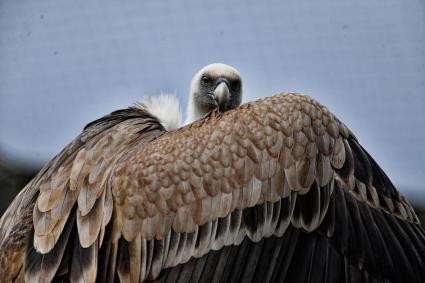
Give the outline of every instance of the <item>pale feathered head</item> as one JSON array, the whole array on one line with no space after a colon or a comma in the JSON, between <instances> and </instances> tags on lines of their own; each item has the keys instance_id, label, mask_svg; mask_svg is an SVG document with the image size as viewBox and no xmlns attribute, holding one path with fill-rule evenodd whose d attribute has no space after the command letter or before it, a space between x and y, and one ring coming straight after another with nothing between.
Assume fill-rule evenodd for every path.
<instances>
[{"instance_id":1,"label":"pale feathered head","mask_svg":"<svg viewBox=\"0 0 425 283\"><path fill-rule=\"evenodd\" d=\"M188 118L190 123L202 117L210 111L218 107L222 111L232 110L241 104L242 96L242 80L238 71L234 68L228 65L219 63L214 63L203 68L192 78L188 109Z\"/></svg>"}]
</instances>

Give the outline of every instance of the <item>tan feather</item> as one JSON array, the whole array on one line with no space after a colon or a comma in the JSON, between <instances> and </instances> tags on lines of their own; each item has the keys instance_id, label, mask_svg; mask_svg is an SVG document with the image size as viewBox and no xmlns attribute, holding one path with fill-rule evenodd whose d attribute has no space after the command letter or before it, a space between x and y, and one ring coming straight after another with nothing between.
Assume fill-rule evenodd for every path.
<instances>
[{"instance_id":1,"label":"tan feather","mask_svg":"<svg viewBox=\"0 0 425 283\"><path fill-rule=\"evenodd\" d=\"M220 185L219 181L213 178L213 176L208 174L209 175L204 176L203 181L203 187L207 193L208 195L213 196L217 195L217 194L220 190Z\"/></svg>"},{"instance_id":2,"label":"tan feather","mask_svg":"<svg viewBox=\"0 0 425 283\"><path fill-rule=\"evenodd\" d=\"M80 182L81 182L81 179L85 177L85 175L83 171L82 173L86 160L86 152L84 148L78 152L78 153L73 163L70 173L70 190L75 190Z\"/></svg>"},{"instance_id":3,"label":"tan feather","mask_svg":"<svg viewBox=\"0 0 425 283\"><path fill-rule=\"evenodd\" d=\"M129 272L130 282L135 283L139 282L140 275L141 269L141 255L142 247L141 240L140 236L137 236L134 240L128 243L128 247L129 259L130 268Z\"/></svg>"},{"instance_id":4,"label":"tan feather","mask_svg":"<svg viewBox=\"0 0 425 283\"><path fill-rule=\"evenodd\" d=\"M299 162L297 162L296 167L297 179L298 183L301 187L306 189L308 190L312 184L315 178L316 174L316 165L315 158L311 158L313 159L305 159Z\"/></svg>"},{"instance_id":5,"label":"tan feather","mask_svg":"<svg viewBox=\"0 0 425 283\"><path fill-rule=\"evenodd\" d=\"M283 146L282 149L281 153L279 157L280 157L279 161L281 166L286 169L287 169L291 167L295 164L295 161L291 153L291 150L287 147Z\"/></svg>"},{"instance_id":6,"label":"tan feather","mask_svg":"<svg viewBox=\"0 0 425 283\"><path fill-rule=\"evenodd\" d=\"M367 201L372 207L376 208L380 207L380 203L378 195L376 189L371 185L369 186L368 184L367 189Z\"/></svg>"},{"instance_id":7,"label":"tan feather","mask_svg":"<svg viewBox=\"0 0 425 283\"><path fill-rule=\"evenodd\" d=\"M69 215L71 211L72 205L75 201L76 193L74 192L69 192L64 194L62 204L62 206L56 208L51 211L44 213L39 213L36 207L34 207L34 212L33 217L35 233L34 234L34 239L33 243L36 250L41 253L46 253L50 251L54 246L58 239L64 227Z\"/></svg>"},{"instance_id":8,"label":"tan feather","mask_svg":"<svg viewBox=\"0 0 425 283\"><path fill-rule=\"evenodd\" d=\"M98 238L104 214L103 209L104 211L105 195L105 191L103 191L102 196L98 198L89 213L83 216L79 208L76 213L77 217L77 225L80 242L83 248L87 248L93 244Z\"/></svg>"},{"instance_id":9,"label":"tan feather","mask_svg":"<svg viewBox=\"0 0 425 283\"><path fill-rule=\"evenodd\" d=\"M357 190L360 195L360 200L362 201L366 201L367 199L367 190L365 184L358 180L355 181Z\"/></svg>"},{"instance_id":10,"label":"tan feather","mask_svg":"<svg viewBox=\"0 0 425 283\"><path fill-rule=\"evenodd\" d=\"M113 202L111 190L108 188L106 188L105 191L105 198L103 210L102 224L101 227L101 234L99 238L99 246L102 246L103 240L104 231L105 227L110 221L112 216L113 208Z\"/></svg>"},{"instance_id":11,"label":"tan feather","mask_svg":"<svg viewBox=\"0 0 425 283\"><path fill-rule=\"evenodd\" d=\"M256 146L251 143L250 143L247 149L247 154L250 159L255 163L259 163L261 162L263 158L263 154L262 150L258 149Z\"/></svg>"},{"instance_id":12,"label":"tan feather","mask_svg":"<svg viewBox=\"0 0 425 283\"><path fill-rule=\"evenodd\" d=\"M50 184L50 189L44 189L43 192L40 188L40 193L37 200L37 206L40 212L46 212L50 210L57 205L62 196L64 190L67 184L68 176L67 172L62 172L62 175L58 174L59 175L50 182L45 185L49 186Z\"/></svg>"},{"instance_id":13,"label":"tan feather","mask_svg":"<svg viewBox=\"0 0 425 283\"><path fill-rule=\"evenodd\" d=\"M221 193L211 198L211 212L207 218L206 222L212 221L218 218L218 215L221 209L220 204L221 206L221 198L222 194ZM192 231L194 230L189 230Z\"/></svg>"},{"instance_id":14,"label":"tan feather","mask_svg":"<svg viewBox=\"0 0 425 283\"><path fill-rule=\"evenodd\" d=\"M181 262L184 263L188 261L192 256L194 252L195 246L196 245L198 229L195 228L195 232L187 233L186 240L184 248L182 252ZM152 278L154 278L158 275L162 268L160 258L157 263L156 272L152 274Z\"/></svg>"},{"instance_id":15,"label":"tan feather","mask_svg":"<svg viewBox=\"0 0 425 283\"><path fill-rule=\"evenodd\" d=\"M284 234L287 228L291 222L296 202L297 197L297 193L295 192L291 192L291 194L286 198L281 199L280 214L278 223L276 229L274 233L275 236L280 237Z\"/></svg>"},{"instance_id":16,"label":"tan feather","mask_svg":"<svg viewBox=\"0 0 425 283\"><path fill-rule=\"evenodd\" d=\"M88 176L86 176L82 182L77 200L78 202L78 211L79 209L81 215L84 216L88 214L90 212L99 196L98 197L98 192L102 192L102 188L99 183L98 186L99 187L101 188L97 190L95 188L96 186L90 185L88 180Z\"/></svg>"},{"instance_id":17,"label":"tan feather","mask_svg":"<svg viewBox=\"0 0 425 283\"><path fill-rule=\"evenodd\" d=\"M285 192L285 188L284 186L285 180L285 176L283 168L279 168L276 173L270 180L270 182L271 190L281 197L286 197L289 192Z\"/></svg>"},{"instance_id":18,"label":"tan feather","mask_svg":"<svg viewBox=\"0 0 425 283\"><path fill-rule=\"evenodd\" d=\"M165 244L166 244L164 240L154 240L155 246L154 250L153 248L152 260L149 277L147 278L152 279L153 279L157 278L159 274L163 267L163 261L165 249Z\"/></svg>"},{"instance_id":19,"label":"tan feather","mask_svg":"<svg viewBox=\"0 0 425 283\"><path fill-rule=\"evenodd\" d=\"M195 223L191 216L191 212L189 207L184 206L180 208L179 208L174 219L173 224L172 226L174 231L178 233L184 233L189 231L193 231L197 225ZM202 209L203 207L202 213L208 213L208 215L211 211L211 199L207 198L202 203L203 205ZM142 230L145 230L144 226ZM145 235L144 238L146 238Z\"/></svg>"},{"instance_id":20,"label":"tan feather","mask_svg":"<svg viewBox=\"0 0 425 283\"><path fill-rule=\"evenodd\" d=\"M213 223L209 222L198 228L198 239L197 243L194 248L193 256L197 258L199 258L206 253L210 242L211 236L212 224Z\"/></svg>"},{"instance_id":21,"label":"tan feather","mask_svg":"<svg viewBox=\"0 0 425 283\"><path fill-rule=\"evenodd\" d=\"M229 233L230 227L231 213L226 216L218 219L217 230L216 234L213 241L211 248L214 250L218 250L222 248L225 244Z\"/></svg>"},{"instance_id":22,"label":"tan feather","mask_svg":"<svg viewBox=\"0 0 425 283\"><path fill-rule=\"evenodd\" d=\"M212 223L211 230L210 241L208 242L208 246L206 252L210 251L212 249L212 245L214 241L216 233L217 233L218 220L219 219L215 220L209 223Z\"/></svg>"},{"instance_id":23,"label":"tan feather","mask_svg":"<svg viewBox=\"0 0 425 283\"><path fill-rule=\"evenodd\" d=\"M251 207L257 204L261 196L262 192L262 181L256 178L257 177L252 177L250 182L247 184L249 185L246 190L250 191L250 196L248 200L248 207Z\"/></svg>"},{"instance_id":24,"label":"tan feather","mask_svg":"<svg viewBox=\"0 0 425 283\"><path fill-rule=\"evenodd\" d=\"M278 156L282 149L283 145L283 138L284 138L282 133L281 132L277 132L276 137L277 135L277 139L269 148L268 146L268 151L271 157L275 158L278 157Z\"/></svg>"},{"instance_id":25,"label":"tan feather","mask_svg":"<svg viewBox=\"0 0 425 283\"><path fill-rule=\"evenodd\" d=\"M204 221L207 222L206 219L208 219L210 217L212 209L212 198L208 197L205 198L201 200L201 215L199 224L200 223L204 224Z\"/></svg>"},{"instance_id":26,"label":"tan feather","mask_svg":"<svg viewBox=\"0 0 425 283\"><path fill-rule=\"evenodd\" d=\"M183 261L185 250L187 238L187 233L181 233L179 244L177 248L174 260L174 266Z\"/></svg>"},{"instance_id":27,"label":"tan feather","mask_svg":"<svg viewBox=\"0 0 425 283\"><path fill-rule=\"evenodd\" d=\"M333 172L331 168L329 157L321 154L318 154L316 160L316 181L319 187L320 186L325 186L330 180L333 174Z\"/></svg>"},{"instance_id":28,"label":"tan feather","mask_svg":"<svg viewBox=\"0 0 425 283\"><path fill-rule=\"evenodd\" d=\"M180 242L181 234L175 232L171 230L170 235L170 241L168 253L165 262L164 266L167 267L177 266L176 258L177 250ZM142 270L146 270L146 267L142 267ZM143 258L143 262L146 262L147 260Z\"/></svg>"},{"instance_id":29,"label":"tan feather","mask_svg":"<svg viewBox=\"0 0 425 283\"><path fill-rule=\"evenodd\" d=\"M239 166L235 167L237 180L239 181L237 182L241 184L245 184L249 181L253 174L254 170L254 165L252 160L250 159L240 159L238 163L242 164L241 165L239 168Z\"/></svg>"},{"instance_id":30,"label":"tan feather","mask_svg":"<svg viewBox=\"0 0 425 283\"><path fill-rule=\"evenodd\" d=\"M271 237L276 231L279 219L281 206L281 202L279 199L278 201L271 203L267 204L272 206L272 213L270 219L268 230L265 234L265 238Z\"/></svg>"},{"instance_id":31,"label":"tan feather","mask_svg":"<svg viewBox=\"0 0 425 283\"><path fill-rule=\"evenodd\" d=\"M339 124L334 121L332 121L328 124L327 128L327 132L331 135L332 138L336 139L338 138L340 133L339 130Z\"/></svg>"},{"instance_id":32,"label":"tan feather","mask_svg":"<svg viewBox=\"0 0 425 283\"><path fill-rule=\"evenodd\" d=\"M41 178L35 182L36 184L39 188L39 192L46 193L44 192L48 192L52 189L51 184L51 179L43 176L43 178Z\"/></svg>"},{"instance_id":33,"label":"tan feather","mask_svg":"<svg viewBox=\"0 0 425 283\"><path fill-rule=\"evenodd\" d=\"M275 207L274 207L273 203L267 202L265 203L266 207L266 217L265 224L263 228L263 237L265 237L266 238L271 236L274 232L275 228L274 226L272 227L273 216L274 210Z\"/></svg>"},{"instance_id":34,"label":"tan feather","mask_svg":"<svg viewBox=\"0 0 425 283\"><path fill-rule=\"evenodd\" d=\"M267 152L264 151L262 155L263 157L263 161L256 166L255 165L254 175L257 179L262 180L264 180L270 177L269 174L271 174L270 163L270 158L267 153Z\"/></svg>"},{"instance_id":35,"label":"tan feather","mask_svg":"<svg viewBox=\"0 0 425 283\"><path fill-rule=\"evenodd\" d=\"M343 179L345 183L348 183L349 181L350 176L353 176L354 172L354 161L353 154L347 140L343 140L345 155L345 161L341 169L336 170L337 174Z\"/></svg>"},{"instance_id":36,"label":"tan feather","mask_svg":"<svg viewBox=\"0 0 425 283\"><path fill-rule=\"evenodd\" d=\"M271 202L276 202L281 198L279 197L283 197L287 196L284 194L289 193L290 189L286 183L286 189L285 186L285 179L283 171L279 170L273 177L266 181L267 182L266 187L266 196L265 200ZM289 192L285 192L285 189L288 191Z\"/></svg>"},{"instance_id":37,"label":"tan feather","mask_svg":"<svg viewBox=\"0 0 425 283\"><path fill-rule=\"evenodd\" d=\"M100 181L103 177L103 174L105 170L108 165L108 162L102 158L101 160L96 162L93 166L89 173L88 182L91 185L100 182Z\"/></svg>"},{"instance_id":38,"label":"tan feather","mask_svg":"<svg viewBox=\"0 0 425 283\"><path fill-rule=\"evenodd\" d=\"M410 219L409 220L419 224L420 223L419 220L412 207L410 206L405 202L401 204L404 206L404 207L408 215L408 218L406 219Z\"/></svg>"},{"instance_id":39,"label":"tan feather","mask_svg":"<svg viewBox=\"0 0 425 283\"><path fill-rule=\"evenodd\" d=\"M334 141L329 135L325 134L323 135L319 135L316 139L316 143L318 148L322 155L327 156L329 156L331 152L333 145Z\"/></svg>"},{"instance_id":40,"label":"tan feather","mask_svg":"<svg viewBox=\"0 0 425 283\"><path fill-rule=\"evenodd\" d=\"M242 188L235 188L232 193L232 200L231 207L231 211L233 211L240 207L242 203L243 192Z\"/></svg>"},{"instance_id":41,"label":"tan feather","mask_svg":"<svg viewBox=\"0 0 425 283\"><path fill-rule=\"evenodd\" d=\"M140 242L140 253L141 257L140 262L140 272L139 281L142 282L147 279L148 274L147 265L146 267L147 261L147 256L148 258L147 249L147 240L141 238Z\"/></svg>"},{"instance_id":42,"label":"tan feather","mask_svg":"<svg viewBox=\"0 0 425 283\"><path fill-rule=\"evenodd\" d=\"M383 197L384 203L381 202L382 205L385 205L387 212L388 210L391 214L394 210L394 204L391 198L384 196Z\"/></svg>"},{"instance_id":43,"label":"tan feather","mask_svg":"<svg viewBox=\"0 0 425 283\"><path fill-rule=\"evenodd\" d=\"M52 219L51 213L50 211L46 212L40 212L36 206L34 207L33 216L33 220L35 231L35 235L38 236L46 235L52 231L56 225L57 221L57 219Z\"/></svg>"},{"instance_id":44,"label":"tan feather","mask_svg":"<svg viewBox=\"0 0 425 283\"><path fill-rule=\"evenodd\" d=\"M402 204L398 202L396 204L396 212L399 216L399 217L403 219L407 219L408 216L407 211L403 205L404 204Z\"/></svg>"},{"instance_id":45,"label":"tan feather","mask_svg":"<svg viewBox=\"0 0 425 283\"><path fill-rule=\"evenodd\" d=\"M28 250L25 256L25 266L23 267L24 271L25 281L28 282L48 282L52 281L56 274L60 272L60 268L61 262L66 261L67 254L64 255L74 223L74 217L70 215L70 219L65 227L63 232L60 236L57 243L51 251L45 254L41 254L32 248Z\"/></svg>"},{"instance_id":46,"label":"tan feather","mask_svg":"<svg viewBox=\"0 0 425 283\"><path fill-rule=\"evenodd\" d=\"M122 233L124 237L127 241L133 241L138 235L141 231L142 223L147 222L149 218L142 219L135 217L131 219L127 218L128 217L123 217L122 224ZM150 239L151 238L143 237L146 239Z\"/></svg>"},{"instance_id":47,"label":"tan feather","mask_svg":"<svg viewBox=\"0 0 425 283\"><path fill-rule=\"evenodd\" d=\"M344 140L340 137L336 139L336 140L331 157L331 163L334 168L338 169L342 168L342 167L344 164L346 156L345 149L343 141Z\"/></svg>"},{"instance_id":48,"label":"tan feather","mask_svg":"<svg viewBox=\"0 0 425 283\"><path fill-rule=\"evenodd\" d=\"M251 199L252 191L252 181L245 185L244 185L240 191L241 191L240 202L239 202L237 207L238 209L242 209L248 207L249 207L249 203Z\"/></svg>"},{"instance_id":49,"label":"tan feather","mask_svg":"<svg viewBox=\"0 0 425 283\"><path fill-rule=\"evenodd\" d=\"M225 243L226 247L227 245L236 244L239 233L241 229L242 221L242 211L240 210L234 210L230 215L230 221L228 234Z\"/></svg>"},{"instance_id":50,"label":"tan feather","mask_svg":"<svg viewBox=\"0 0 425 283\"><path fill-rule=\"evenodd\" d=\"M142 237L149 240L154 238L158 230L158 226L162 224L161 221L163 219L163 215L158 214L152 217L145 218L140 226L133 227L129 228L132 229L137 232L139 227L139 229L141 232ZM187 221L183 227L184 231L186 231L190 229L195 229L193 228L197 226L192 222L194 221ZM190 219L192 218L188 218L188 220ZM177 215L176 218L174 219L177 219Z\"/></svg>"},{"instance_id":51,"label":"tan feather","mask_svg":"<svg viewBox=\"0 0 425 283\"><path fill-rule=\"evenodd\" d=\"M298 191L302 189L300 185L298 183L298 179L296 171L296 167L295 162L292 166L285 168L285 181L288 183L290 190L294 191Z\"/></svg>"}]
</instances>

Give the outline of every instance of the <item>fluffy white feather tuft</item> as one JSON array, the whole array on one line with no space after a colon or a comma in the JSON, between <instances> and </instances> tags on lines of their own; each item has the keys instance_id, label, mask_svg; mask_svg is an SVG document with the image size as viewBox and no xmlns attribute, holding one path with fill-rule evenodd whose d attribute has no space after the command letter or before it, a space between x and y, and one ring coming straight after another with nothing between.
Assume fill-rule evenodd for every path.
<instances>
[{"instance_id":1,"label":"fluffy white feather tuft","mask_svg":"<svg viewBox=\"0 0 425 283\"><path fill-rule=\"evenodd\" d=\"M144 97L143 104L148 110L151 114L158 118L161 123L168 132L179 127L182 125L182 114L181 114L179 101L176 95L172 94L162 94L157 97L148 96Z\"/></svg>"}]
</instances>

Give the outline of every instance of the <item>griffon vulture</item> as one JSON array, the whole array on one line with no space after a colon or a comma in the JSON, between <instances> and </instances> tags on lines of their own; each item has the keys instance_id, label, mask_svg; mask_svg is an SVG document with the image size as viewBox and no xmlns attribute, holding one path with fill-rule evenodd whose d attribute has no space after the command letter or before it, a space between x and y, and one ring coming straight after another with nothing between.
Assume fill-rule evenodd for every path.
<instances>
[{"instance_id":1,"label":"griffon vulture","mask_svg":"<svg viewBox=\"0 0 425 283\"><path fill-rule=\"evenodd\" d=\"M160 282L425 282L425 234L412 207L393 185L379 166L360 144L352 132L325 107L309 97L293 93L282 93L223 112L214 110L200 120L168 133L157 119L142 107L134 107L114 112L87 125L82 133L49 163L38 174L16 197L0 221L0 278L1 282L68 280L75 282L137 282L147 280Z\"/></svg>"}]
</instances>

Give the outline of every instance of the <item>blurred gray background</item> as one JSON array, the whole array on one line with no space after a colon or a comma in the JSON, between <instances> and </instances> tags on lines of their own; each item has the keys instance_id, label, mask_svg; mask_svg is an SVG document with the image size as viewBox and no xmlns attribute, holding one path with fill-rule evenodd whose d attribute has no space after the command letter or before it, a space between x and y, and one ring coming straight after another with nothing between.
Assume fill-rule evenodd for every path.
<instances>
[{"instance_id":1,"label":"blurred gray background","mask_svg":"<svg viewBox=\"0 0 425 283\"><path fill-rule=\"evenodd\" d=\"M208 63L221 62L233 65L241 72L244 80L244 102L282 91L300 91L315 98L327 106L355 132L361 143L378 162L396 186L416 205L425 205L425 2L417 0L405 1L394 0L378 1L369 0L351 1L223 1L57 1L1 0L0 5L0 200L0 214L11 198L43 164L49 160L77 135L88 122L116 109L125 107L147 95L156 95L162 92L177 93L185 110L190 80L197 70Z\"/></svg>"}]
</instances>

